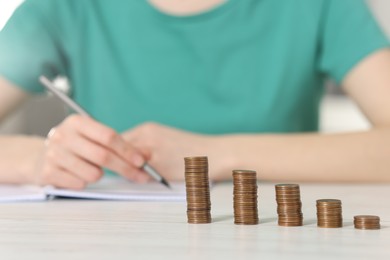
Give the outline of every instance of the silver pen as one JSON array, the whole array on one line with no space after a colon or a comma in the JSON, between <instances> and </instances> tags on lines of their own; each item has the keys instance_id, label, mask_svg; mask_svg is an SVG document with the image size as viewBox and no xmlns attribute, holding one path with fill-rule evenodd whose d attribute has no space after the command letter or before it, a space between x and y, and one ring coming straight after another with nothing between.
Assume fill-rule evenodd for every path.
<instances>
[{"instance_id":1,"label":"silver pen","mask_svg":"<svg viewBox=\"0 0 390 260\"><path fill-rule=\"evenodd\" d=\"M40 83L48 90L56 96L72 109L80 115L92 118L92 116L73 100L65 94L56 88L50 80L44 76L40 76L39 79ZM171 188L168 182L152 167L147 163L145 163L141 168L150 176L157 181L169 188Z\"/></svg>"}]
</instances>

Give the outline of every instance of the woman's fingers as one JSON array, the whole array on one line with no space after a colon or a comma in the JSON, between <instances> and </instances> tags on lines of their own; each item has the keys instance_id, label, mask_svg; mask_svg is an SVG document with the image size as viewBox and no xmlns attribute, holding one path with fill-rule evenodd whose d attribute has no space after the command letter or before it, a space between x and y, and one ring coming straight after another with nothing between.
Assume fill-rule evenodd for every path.
<instances>
[{"instance_id":1,"label":"woman's fingers","mask_svg":"<svg viewBox=\"0 0 390 260\"><path fill-rule=\"evenodd\" d=\"M79 116L75 116L68 119L68 125L73 129L74 129L81 135L97 144L110 150L129 163L138 168L142 166L145 162L145 160L142 155L142 154L125 142L121 136L112 129L99 123L94 120L90 118Z\"/></svg>"},{"instance_id":2,"label":"woman's fingers","mask_svg":"<svg viewBox=\"0 0 390 260\"><path fill-rule=\"evenodd\" d=\"M64 169L60 168L50 168L48 170L50 171L45 173L42 180L45 184L49 184L59 188L73 189L78 190L84 189L86 187L87 183L80 178L75 176L71 173Z\"/></svg>"},{"instance_id":3,"label":"woman's fingers","mask_svg":"<svg viewBox=\"0 0 390 260\"><path fill-rule=\"evenodd\" d=\"M96 182L103 176L103 170L99 166L90 163L84 160L80 157L70 152L62 147L54 147L55 151L56 163L60 168L64 169L69 172L81 179L88 184Z\"/></svg>"},{"instance_id":4,"label":"woman's fingers","mask_svg":"<svg viewBox=\"0 0 390 260\"><path fill-rule=\"evenodd\" d=\"M77 115L74 115L69 117L62 123L49 135L46 143L47 149L44 164L46 170L49 169L54 173L66 171L74 177L87 184L95 182L101 178L103 174L102 168L106 168L115 172L131 180L143 182L149 178L140 168L144 163L145 160L137 149L124 141L122 137L113 130L89 118ZM49 180L53 183L53 178Z\"/></svg>"},{"instance_id":5,"label":"woman's fingers","mask_svg":"<svg viewBox=\"0 0 390 260\"><path fill-rule=\"evenodd\" d=\"M75 135L72 142L67 142L64 146L69 152L82 159L90 164L96 165L100 167L106 168L115 172L129 179L134 180L136 175L143 173L140 169L132 165L128 162L124 160L112 151L86 139L80 136Z\"/></svg>"}]
</instances>

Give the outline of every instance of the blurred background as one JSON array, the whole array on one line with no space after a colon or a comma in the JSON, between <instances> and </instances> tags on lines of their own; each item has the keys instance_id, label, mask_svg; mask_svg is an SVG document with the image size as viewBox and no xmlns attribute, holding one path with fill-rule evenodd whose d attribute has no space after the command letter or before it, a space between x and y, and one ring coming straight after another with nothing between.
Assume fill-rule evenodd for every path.
<instances>
[{"instance_id":1,"label":"blurred background","mask_svg":"<svg viewBox=\"0 0 390 260\"><path fill-rule=\"evenodd\" d=\"M46 135L50 128L61 122L66 115L66 111L62 105L54 97L33 97L20 108L9 116L2 122L0 122L0 134L19 134ZM361 130L369 128L369 123L360 112L356 105L335 86L329 81L327 88L327 94L322 103L321 108L321 121L320 126L321 132L341 132L346 131ZM382 27L390 38L390 0L367 0ZM17 6L21 4L24 0L0 0L0 31Z\"/></svg>"}]
</instances>

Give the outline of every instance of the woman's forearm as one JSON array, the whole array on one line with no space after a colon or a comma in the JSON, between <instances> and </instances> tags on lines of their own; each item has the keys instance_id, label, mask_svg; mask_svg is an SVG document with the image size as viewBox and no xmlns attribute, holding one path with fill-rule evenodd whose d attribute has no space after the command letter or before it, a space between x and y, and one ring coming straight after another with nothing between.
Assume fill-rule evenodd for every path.
<instances>
[{"instance_id":1,"label":"woman's forearm","mask_svg":"<svg viewBox=\"0 0 390 260\"><path fill-rule=\"evenodd\" d=\"M339 134L288 134L278 135L274 134L234 135L229 135L211 138L217 142L208 142L212 147L210 153L214 172L211 177L218 180L229 178L233 169L241 168L257 170L259 178L263 180L282 181L323 181L346 182L390 182L390 128L374 129L366 132ZM44 141L41 137L3 136L0 139L0 183L30 183L34 181L34 176L39 158L44 147Z\"/></svg>"},{"instance_id":2,"label":"woman's forearm","mask_svg":"<svg viewBox=\"0 0 390 260\"><path fill-rule=\"evenodd\" d=\"M232 161L232 168L245 168L257 170L260 179L278 181L320 181L355 182L390 182L390 128L382 129L374 129L366 132L339 134L301 134L279 135L230 135L219 138L220 146L227 154L226 159ZM225 180L231 173L226 171L215 178Z\"/></svg>"},{"instance_id":3,"label":"woman's forearm","mask_svg":"<svg viewBox=\"0 0 390 260\"><path fill-rule=\"evenodd\" d=\"M0 136L0 183L10 183L15 184L30 183L34 182L34 176L36 169L38 160L44 146L44 142L42 138L38 137L16 136Z\"/></svg>"}]
</instances>

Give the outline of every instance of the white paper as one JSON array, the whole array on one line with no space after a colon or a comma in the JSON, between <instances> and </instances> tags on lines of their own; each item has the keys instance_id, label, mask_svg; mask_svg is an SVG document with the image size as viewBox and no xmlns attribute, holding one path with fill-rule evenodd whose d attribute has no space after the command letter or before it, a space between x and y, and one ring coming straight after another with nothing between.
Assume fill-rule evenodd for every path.
<instances>
[{"instance_id":1,"label":"white paper","mask_svg":"<svg viewBox=\"0 0 390 260\"><path fill-rule=\"evenodd\" d=\"M186 201L185 184L182 182L170 183L172 189L169 189L161 184L156 182L154 182L143 184L133 183L119 177L104 177L102 180L95 184L90 185L85 190L78 191L48 187L45 188L45 193L50 196L59 196L63 197L87 199L108 200L144 201Z\"/></svg>"},{"instance_id":2,"label":"white paper","mask_svg":"<svg viewBox=\"0 0 390 260\"><path fill-rule=\"evenodd\" d=\"M20 185L0 185L0 202L11 202L34 201L42 201L46 200L47 197L44 191L41 187L34 186Z\"/></svg>"},{"instance_id":3,"label":"white paper","mask_svg":"<svg viewBox=\"0 0 390 260\"><path fill-rule=\"evenodd\" d=\"M0 185L0 202L36 201L43 201L47 199L47 197L58 197L85 199L108 200L144 201L186 201L185 184L182 182L170 183L172 188L171 190L157 182L153 182L144 184L139 184L130 182L120 177L111 176L109 177L105 177L96 184L89 185L86 189L79 191L64 189L60 189L48 186L44 188L38 187L36 186Z\"/></svg>"}]
</instances>

